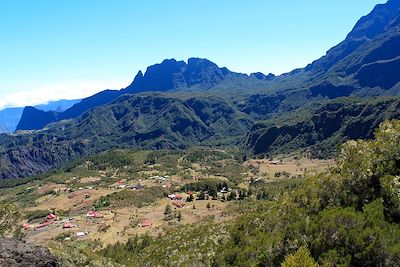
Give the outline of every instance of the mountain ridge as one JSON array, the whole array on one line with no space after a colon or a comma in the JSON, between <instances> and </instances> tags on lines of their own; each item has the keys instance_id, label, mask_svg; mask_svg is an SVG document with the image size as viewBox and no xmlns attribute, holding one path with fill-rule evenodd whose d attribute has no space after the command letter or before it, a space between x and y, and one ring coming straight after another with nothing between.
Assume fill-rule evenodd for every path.
<instances>
[{"instance_id":1,"label":"mountain ridge","mask_svg":"<svg viewBox=\"0 0 400 267\"><path fill-rule=\"evenodd\" d=\"M205 59L191 59L187 62L170 59L149 67L145 73L139 72L130 86L125 89L104 91L83 101L80 109L79 104L71 109L77 112L69 117L63 117L58 114L47 114L51 123L47 124L45 129L0 136L0 178L6 178L31 175L59 166L77 158L113 148L180 149L195 145L208 146L238 145L257 153L265 154L279 151L274 144L279 144L287 152L295 148L316 150L314 156L324 156L329 143L332 147L352 136L345 133L350 129L364 129L366 133L360 134L358 138L369 138L370 125L388 118L397 118L400 114L383 100L376 102L368 96L400 96L400 60L400 46L399 5L391 0L387 5L378 6L368 15L362 18L345 40L307 68L295 70L287 74L276 76L257 73L249 75L231 72ZM359 104L342 101L339 97L357 97ZM281 120L288 124L284 127L275 127L270 123ZM37 159L30 157L19 160L22 155L40 155ZM360 109L360 105L373 111L369 113ZM354 47L352 38L361 39ZM58 144L68 153L57 151ZM326 124L324 120L332 122L336 128ZM380 18L389 11L390 18ZM52 153L61 153L58 158L53 158ZM316 114L304 112L305 107ZM388 11L393 4L397 9ZM343 102L342 107L334 101ZM293 119L287 114L295 114Z\"/></svg>"},{"instance_id":2,"label":"mountain ridge","mask_svg":"<svg viewBox=\"0 0 400 267\"><path fill-rule=\"evenodd\" d=\"M235 79L239 81L245 81L251 86L258 87L267 81L271 81L275 77L272 73L267 76L261 73L250 75L232 72L225 67L220 68L218 65L206 59L196 58L189 58L187 63L183 61L178 61L174 59L167 59L160 63L149 66L144 74L140 70L130 85L123 89L119 90L105 90L87 98L61 113L56 113L51 116L46 113L29 108L24 112L17 130L35 130L44 128L47 124L62 120L71 119L75 118L79 116L93 108L104 105L111 102L124 94L128 94L146 92L189 91L187 90L200 91L206 91L211 89L222 83L226 79ZM31 118L38 115L42 114L42 120L36 124Z\"/></svg>"},{"instance_id":3,"label":"mountain ridge","mask_svg":"<svg viewBox=\"0 0 400 267\"><path fill-rule=\"evenodd\" d=\"M16 130L19 122L20 122L24 109L23 107L16 107L14 108L7 108L0 111L0 133L7 133L12 132ZM43 104L34 106L37 110L48 111L53 110L51 111L61 112L69 108L80 101L80 99L72 100L68 100L63 99L55 101L51 101L46 104Z\"/></svg>"}]
</instances>

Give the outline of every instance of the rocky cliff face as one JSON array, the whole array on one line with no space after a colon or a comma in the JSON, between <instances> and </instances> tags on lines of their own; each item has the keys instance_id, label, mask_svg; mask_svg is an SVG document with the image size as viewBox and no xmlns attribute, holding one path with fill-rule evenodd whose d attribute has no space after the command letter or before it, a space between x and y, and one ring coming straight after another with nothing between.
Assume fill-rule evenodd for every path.
<instances>
[{"instance_id":1,"label":"rocky cliff face","mask_svg":"<svg viewBox=\"0 0 400 267\"><path fill-rule=\"evenodd\" d=\"M125 89L124 91L128 93L132 93L148 91L159 91L182 90L188 89L194 86L200 90L206 90L215 86L219 83L229 74L234 74L234 73L225 68L220 68L214 63L206 59L194 58L190 58L187 63L173 59L165 60L160 64L158 64L148 67L144 75L141 70L136 76L132 84Z\"/></svg>"},{"instance_id":2,"label":"rocky cliff face","mask_svg":"<svg viewBox=\"0 0 400 267\"><path fill-rule=\"evenodd\" d=\"M271 74L266 76L261 73L257 73L257 77L232 72L225 68L220 68L214 63L206 59L194 58L190 58L187 63L173 59L164 60L162 63L149 66L144 74L140 70L134 80L127 88L120 90L106 90L84 99L70 108L61 113L53 112L44 112L34 108L30 107L25 108L19 124L16 130L36 130L44 128L48 124L57 121L76 118L88 111L96 107L102 106L115 100L124 94L131 94L143 92L150 92L183 91L191 90L197 92L223 90L226 88L237 88L248 89L254 87L262 87L265 82L273 80L274 76ZM222 83L227 80L227 84Z\"/></svg>"},{"instance_id":3,"label":"rocky cliff face","mask_svg":"<svg viewBox=\"0 0 400 267\"><path fill-rule=\"evenodd\" d=\"M13 239L0 238L0 266L9 267L26 267L30 266L41 267L56 267L60 266L56 259L50 252L47 248L37 246L30 244L28 244L21 240Z\"/></svg>"},{"instance_id":4,"label":"rocky cliff face","mask_svg":"<svg viewBox=\"0 0 400 267\"><path fill-rule=\"evenodd\" d=\"M48 125L46 130L27 132L11 135L3 135L0 139L0 179L12 178L29 176L44 172L56 167L61 167L76 159L97 153L104 150L121 147L128 148L161 149L178 149L196 145L211 145L216 146L238 144L251 127L255 119L264 117L259 113L268 113L276 111L285 96L259 94L244 97L238 102L225 97L203 94L191 97L184 95L172 95L156 93L144 93L132 95L124 95L109 104L94 109L73 120L63 121Z\"/></svg>"},{"instance_id":5,"label":"rocky cliff face","mask_svg":"<svg viewBox=\"0 0 400 267\"><path fill-rule=\"evenodd\" d=\"M336 100L319 106L313 110L304 111L304 115L299 116L300 110L290 115L270 121L255 124L249 132L246 141L246 146L257 154L264 153L285 153L294 151L302 148L306 148L312 152L314 156L319 157L331 156L339 144L347 140L367 139L373 137L373 133L380 123L388 119L400 118L400 100L396 98L394 99L385 99L374 101L358 101Z\"/></svg>"}]
</instances>

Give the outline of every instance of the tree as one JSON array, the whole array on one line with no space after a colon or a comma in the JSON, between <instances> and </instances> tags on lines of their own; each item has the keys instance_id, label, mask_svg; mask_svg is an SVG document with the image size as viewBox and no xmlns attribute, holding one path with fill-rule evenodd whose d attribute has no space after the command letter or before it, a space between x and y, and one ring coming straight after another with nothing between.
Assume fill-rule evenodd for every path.
<instances>
[{"instance_id":1,"label":"tree","mask_svg":"<svg viewBox=\"0 0 400 267\"><path fill-rule=\"evenodd\" d=\"M214 197L212 198L216 198L217 197L218 189L216 184L214 183L209 187L208 192L209 196Z\"/></svg>"},{"instance_id":2,"label":"tree","mask_svg":"<svg viewBox=\"0 0 400 267\"><path fill-rule=\"evenodd\" d=\"M400 177L396 176L396 177L388 175L381 178L381 182L382 186L381 190L382 194L384 208L384 212L386 220L393 222L400 223Z\"/></svg>"},{"instance_id":3,"label":"tree","mask_svg":"<svg viewBox=\"0 0 400 267\"><path fill-rule=\"evenodd\" d=\"M177 220L180 221L183 219L181 212L180 210L177 215Z\"/></svg>"},{"instance_id":4,"label":"tree","mask_svg":"<svg viewBox=\"0 0 400 267\"><path fill-rule=\"evenodd\" d=\"M205 199L205 195L204 191L202 191L197 195L197 199L200 200L204 200Z\"/></svg>"},{"instance_id":5,"label":"tree","mask_svg":"<svg viewBox=\"0 0 400 267\"><path fill-rule=\"evenodd\" d=\"M236 200L236 191L233 191L228 195L227 200L229 201Z\"/></svg>"},{"instance_id":6,"label":"tree","mask_svg":"<svg viewBox=\"0 0 400 267\"><path fill-rule=\"evenodd\" d=\"M194 199L193 195L189 195L186 200L186 202L192 202Z\"/></svg>"},{"instance_id":7,"label":"tree","mask_svg":"<svg viewBox=\"0 0 400 267\"><path fill-rule=\"evenodd\" d=\"M166 215L171 214L172 210L171 205L169 204L167 204L164 211L164 215Z\"/></svg>"},{"instance_id":8,"label":"tree","mask_svg":"<svg viewBox=\"0 0 400 267\"><path fill-rule=\"evenodd\" d=\"M2 202L1 204L0 202L0 236L5 236L10 237L17 236L21 236L21 230L20 226L18 222L21 218L21 214L15 206L11 204Z\"/></svg>"},{"instance_id":9,"label":"tree","mask_svg":"<svg viewBox=\"0 0 400 267\"><path fill-rule=\"evenodd\" d=\"M310 252L305 246L301 247L293 254L286 256L284 261L281 265L281 267L316 267L318 266L314 259L310 256Z\"/></svg>"}]
</instances>

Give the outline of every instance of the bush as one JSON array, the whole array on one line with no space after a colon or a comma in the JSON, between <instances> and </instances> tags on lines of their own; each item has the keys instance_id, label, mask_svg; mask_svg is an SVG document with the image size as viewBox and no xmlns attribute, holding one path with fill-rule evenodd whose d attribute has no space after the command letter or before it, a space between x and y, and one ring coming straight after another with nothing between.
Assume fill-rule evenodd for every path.
<instances>
[{"instance_id":1,"label":"bush","mask_svg":"<svg viewBox=\"0 0 400 267\"><path fill-rule=\"evenodd\" d=\"M160 187L150 187L139 191L125 190L113 193L106 196L109 201L110 206L117 207L124 207L128 206L133 205L140 208L144 206L155 202L164 196L164 190Z\"/></svg>"},{"instance_id":2,"label":"bush","mask_svg":"<svg viewBox=\"0 0 400 267\"><path fill-rule=\"evenodd\" d=\"M314 259L310 256L310 251L304 246L300 248L293 254L291 254L286 257L284 262L280 265L283 267L316 267L318 266Z\"/></svg>"},{"instance_id":3,"label":"bush","mask_svg":"<svg viewBox=\"0 0 400 267\"><path fill-rule=\"evenodd\" d=\"M29 221L30 221L41 218L45 218L50 212L49 210L35 210L31 211L27 211L25 214L25 218Z\"/></svg>"}]
</instances>

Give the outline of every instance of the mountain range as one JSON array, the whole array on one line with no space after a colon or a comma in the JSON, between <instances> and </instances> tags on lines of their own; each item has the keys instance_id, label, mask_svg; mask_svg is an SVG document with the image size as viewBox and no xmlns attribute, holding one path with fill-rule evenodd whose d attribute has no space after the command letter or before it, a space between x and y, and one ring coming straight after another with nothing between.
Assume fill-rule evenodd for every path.
<instances>
[{"instance_id":1,"label":"mountain range","mask_svg":"<svg viewBox=\"0 0 400 267\"><path fill-rule=\"evenodd\" d=\"M7 133L15 131L21 119L24 109L23 107L17 107L15 108L7 108L0 111L0 133ZM40 105L36 105L34 108L38 110L45 111L52 111L61 112L69 108L75 104L80 102L80 100L60 100L56 101L50 101L49 103Z\"/></svg>"},{"instance_id":2,"label":"mountain range","mask_svg":"<svg viewBox=\"0 0 400 267\"><path fill-rule=\"evenodd\" d=\"M206 59L190 58L187 62L170 59L149 67L144 74L140 71L129 86L121 90L107 90L85 99L62 112L44 111L31 107L25 107L17 130L23 130L10 135L0 135L0 178L12 178L37 174L66 164L72 160L114 148L183 148L194 145L218 146L225 145L238 145L255 153L274 153L289 152L300 148L311 151L314 156L324 157L331 154L337 144L349 138L369 138L377 124L385 119L398 117L398 97L400 89L400 0L390 0L385 4L377 5L371 13L360 19L344 41L328 51L326 55L303 68L279 76L256 73L249 75L233 72Z\"/></svg>"},{"instance_id":3,"label":"mountain range","mask_svg":"<svg viewBox=\"0 0 400 267\"><path fill-rule=\"evenodd\" d=\"M70 108L62 112L45 112L41 111L36 108L28 107L24 110L21 120L17 127L17 130L28 130L41 129L48 124L54 122L62 120L75 118L81 115L85 112L91 109L108 103L125 94L130 94L153 91L162 92L187 92L191 91L200 92L213 92L229 90L239 90L260 89L265 87L267 82L274 78L273 73L266 76L261 73L257 73L249 75L232 72L225 68L220 68L214 63L206 59L194 58L189 58L187 63L183 61L178 61L174 59L165 60L161 63L148 67L144 75L140 70L131 84L124 89L120 90L106 90L84 99ZM42 120L33 120L38 117Z\"/></svg>"}]
</instances>

